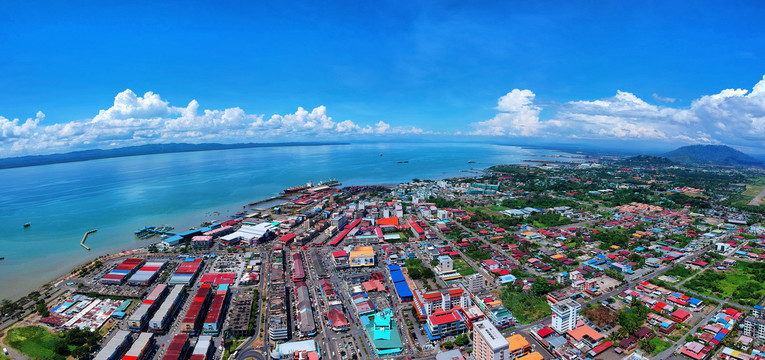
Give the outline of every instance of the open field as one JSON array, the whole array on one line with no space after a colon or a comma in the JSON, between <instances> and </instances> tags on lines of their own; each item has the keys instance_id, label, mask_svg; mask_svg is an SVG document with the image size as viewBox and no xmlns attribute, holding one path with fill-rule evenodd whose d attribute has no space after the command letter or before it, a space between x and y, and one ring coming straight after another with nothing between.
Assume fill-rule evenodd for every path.
<instances>
[{"instance_id":1,"label":"open field","mask_svg":"<svg viewBox=\"0 0 765 360\"><path fill-rule=\"evenodd\" d=\"M454 268L460 275L465 276L473 274L478 272L463 260L461 259L455 259L454 264Z\"/></svg>"},{"instance_id":2,"label":"open field","mask_svg":"<svg viewBox=\"0 0 765 360\"><path fill-rule=\"evenodd\" d=\"M765 294L765 289L762 284L761 281L765 273L765 264L761 263L750 263L739 261L735 267L726 272L719 272L712 270L708 270L698 275L684 284L684 287L698 292L702 294L720 299L726 299L730 297L732 301L745 305L751 306L757 303Z\"/></svg>"},{"instance_id":3,"label":"open field","mask_svg":"<svg viewBox=\"0 0 765 360\"><path fill-rule=\"evenodd\" d=\"M501 297L503 304L521 324L528 324L545 317L551 313L551 309L547 302L545 297L538 296L534 296L524 293L513 292L506 289L502 289Z\"/></svg>"},{"instance_id":4,"label":"open field","mask_svg":"<svg viewBox=\"0 0 765 360\"><path fill-rule=\"evenodd\" d=\"M5 341L8 345L31 358L48 359L64 359L64 357L57 354L52 350L57 338L55 334L50 333L48 330L41 326L29 326L10 329Z\"/></svg>"}]
</instances>

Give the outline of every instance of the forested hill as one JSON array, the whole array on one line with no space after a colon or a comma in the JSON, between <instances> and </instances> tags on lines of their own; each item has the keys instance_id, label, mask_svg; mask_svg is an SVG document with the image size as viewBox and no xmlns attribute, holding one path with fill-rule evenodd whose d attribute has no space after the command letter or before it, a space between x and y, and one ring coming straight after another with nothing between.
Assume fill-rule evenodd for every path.
<instances>
[{"instance_id":1,"label":"forested hill","mask_svg":"<svg viewBox=\"0 0 765 360\"><path fill-rule=\"evenodd\" d=\"M690 146L685 146L661 155L675 162L693 165L704 165L706 164L732 166L759 166L763 165L762 161L756 159L744 153L724 145L694 145Z\"/></svg>"}]
</instances>

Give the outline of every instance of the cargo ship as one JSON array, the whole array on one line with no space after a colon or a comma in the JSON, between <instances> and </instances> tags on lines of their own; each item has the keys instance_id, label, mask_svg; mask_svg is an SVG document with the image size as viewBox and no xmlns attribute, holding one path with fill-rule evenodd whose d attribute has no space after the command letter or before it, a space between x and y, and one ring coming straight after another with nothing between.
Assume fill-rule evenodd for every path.
<instances>
[{"instance_id":1,"label":"cargo ship","mask_svg":"<svg viewBox=\"0 0 765 360\"><path fill-rule=\"evenodd\" d=\"M291 187L283 190L284 195L285 194L290 194L306 190L311 187L313 186L310 182L303 185Z\"/></svg>"}]
</instances>

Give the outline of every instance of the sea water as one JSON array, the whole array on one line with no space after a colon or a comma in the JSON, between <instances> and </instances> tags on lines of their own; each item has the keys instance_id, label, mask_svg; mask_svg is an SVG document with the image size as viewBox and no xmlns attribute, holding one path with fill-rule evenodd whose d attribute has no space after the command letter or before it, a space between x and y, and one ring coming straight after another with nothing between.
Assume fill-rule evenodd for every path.
<instances>
[{"instance_id":1,"label":"sea water","mask_svg":"<svg viewBox=\"0 0 765 360\"><path fill-rule=\"evenodd\" d=\"M135 238L134 231L146 225L172 225L180 232L209 220L226 220L252 202L279 194L284 188L325 179L336 179L344 185L395 184L416 178L429 179L471 175L461 171L473 168L484 168L497 164L519 163L534 156L555 154L555 150L533 149L500 145L465 143L375 143L367 144L270 147L136 156L0 170L0 257L6 257L0 263L0 298L16 299L75 267L98 256L148 244ZM89 236L86 243L92 250L88 251L80 246L82 235L92 229L99 230ZM22 227L29 221L30 227Z\"/></svg>"}]
</instances>

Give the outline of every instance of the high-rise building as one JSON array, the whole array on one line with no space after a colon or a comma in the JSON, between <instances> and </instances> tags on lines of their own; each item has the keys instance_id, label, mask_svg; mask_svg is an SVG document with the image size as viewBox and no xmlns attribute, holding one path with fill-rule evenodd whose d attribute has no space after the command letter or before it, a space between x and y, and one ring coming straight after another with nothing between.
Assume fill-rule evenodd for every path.
<instances>
[{"instance_id":1,"label":"high-rise building","mask_svg":"<svg viewBox=\"0 0 765 360\"><path fill-rule=\"evenodd\" d=\"M580 308L581 310L581 305L575 301L570 299L566 299L558 302L551 306L552 312L552 321L551 326L557 333L563 333L576 328L576 324Z\"/></svg>"},{"instance_id":2,"label":"high-rise building","mask_svg":"<svg viewBox=\"0 0 765 360\"><path fill-rule=\"evenodd\" d=\"M475 323L473 329L473 337L474 345L472 354L475 360L510 360L509 343L507 340L493 324L487 320L483 320Z\"/></svg>"}]
</instances>

